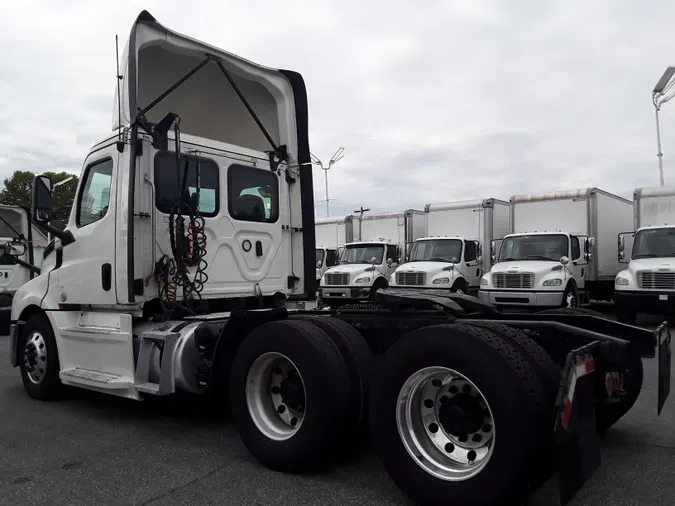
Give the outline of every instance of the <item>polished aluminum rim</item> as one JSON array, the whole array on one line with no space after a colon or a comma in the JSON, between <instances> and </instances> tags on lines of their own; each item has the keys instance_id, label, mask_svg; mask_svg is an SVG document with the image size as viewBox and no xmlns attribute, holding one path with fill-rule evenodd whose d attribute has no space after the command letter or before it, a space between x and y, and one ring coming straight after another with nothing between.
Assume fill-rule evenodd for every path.
<instances>
[{"instance_id":1,"label":"polished aluminum rim","mask_svg":"<svg viewBox=\"0 0 675 506\"><path fill-rule=\"evenodd\" d=\"M495 443L495 430L493 414L480 389L465 376L449 368L434 366L417 371L406 380L399 393L397 405L397 424L400 437L406 449L416 463L429 474L446 481L462 481L474 477L484 469L492 457Z\"/></svg>"},{"instance_id":2,"label":"polished aluminum rim","mask_svg":"<svg viewBox=\"0 0 675 506\"><path fill-rule=\"evenodd\" d=\"M250 415L257 428L268 438L277 441L282 441L291 438L300 428L304 419L306 399L304 381L299 371L293 362L283 354L275 352L269 352L258 357L249 370L246 385L246 399Z\"/></svg>"},{"instance_id":3,"label":"polished aluminum rim","mask_svg":"<svg viewBox=\"0 0 675 506\"><path fill-rule=\"evenodd\" d=\"M32 383L37 384L41 382L46 374L47 364L47 350L45 341L42 335L38 332L33 332L26 342L24 349L24 364L27 375Z\"/></svg>"}]
</instances>

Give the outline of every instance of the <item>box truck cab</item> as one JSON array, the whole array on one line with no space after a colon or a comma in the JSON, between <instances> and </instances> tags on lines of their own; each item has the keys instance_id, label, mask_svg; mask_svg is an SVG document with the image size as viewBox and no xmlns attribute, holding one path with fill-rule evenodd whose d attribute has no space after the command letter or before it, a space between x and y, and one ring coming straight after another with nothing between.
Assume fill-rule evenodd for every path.
<instances>
[{"instance_id":1,"label":"box truck cab","mask_svg":"<svg viewBox=\"0 0 675 506\"><path fill-rule=\"evenodd\" d=\"M658 314L675 309L675 188L637 188L634 193L634 232L621 233L618 237L618 260L629 265L616 275L614 298L616 306L617 319L624 323L635 324L639 313Z\"/></svg>"},{"instance_id":2,"label":"box truck cab","mask_svg":"<svg viewBox=\"0 0 675 506\"><path fill-rule=\"evenodd\" d=\"M339 252L337 248L333 248L320 246L316 248L316 278L318 283L328 268L335 266L339 264Z\"/></svg>"},{"instance_id":3,"label":"box truck cab","mask_svg":"<svg viewBox=\"0 0 675 506\"><path fill-rule=\"evenodd\" d=\"M334 305L361 300L373 299L377 290L388 286L388 280L400 261L401 249L399 245L384 239L373 241L354 242L346 245L342 251L338 266L329 268L321 278L320 289L320 298L325 304Z\"/></svg>"},{"instance_id":4,"label":"box truck cab","mask_svg":"<svg viewBox=\"0 0 675 506\"><path fill-rule=\"evenodd\" d=\"M415 240L411 247L407 262L397 268L390 278L390 286L397 287L433 288L434 289L445 288L457 293L466 293L478 289L481 271L480 266L482 259L479 252L479 241L475 238L453 237L427 237Z\"/></svg>"},{"instance_id":5,"label":"box truck cab","mask_svg":"<svg viewBox=\"0 0 675 506\"><path fill-rule=\"evenodd\" d=\"M400 266L390 280L390 285L400 287L444 289L462 293L474 292L478 290L481 276L490 266L489 259L482 258L482 245L501 238L509 232L509 202L487 197L483 199L427 204L425 208L426 237L415 241L411 247L408 262Z\"/></svg>"},{"instance_id":6,"label":"box truck cab","mask_svg":"<svg viewBox=\"0 0 675 506\"><path fill-rule=\"evenodd\" d=\"M589 300L612 300L615 276L622 268L616 257L616 238L618 233L630 228L632 221L632 202L626 199L593 187L529 195L516 195L511 198L511 234L505 237L499 248L491 244L491 257L495 263L481 280L480 299L499 306L540 307L576 306Z\"/></svg>"}]
</instances>

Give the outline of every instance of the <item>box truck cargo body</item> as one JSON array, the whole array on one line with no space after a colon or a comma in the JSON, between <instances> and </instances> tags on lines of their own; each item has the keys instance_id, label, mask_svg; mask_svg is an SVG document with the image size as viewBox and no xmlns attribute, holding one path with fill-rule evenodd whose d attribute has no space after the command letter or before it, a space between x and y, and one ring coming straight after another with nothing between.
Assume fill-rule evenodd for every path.
<instances>
[{"instance_id":1,"label":"box truck cargo body","mask_svg":"<svg viewBox=\"0 0 675 506\"><path fill-rule=\"evenodd\" d=\"M515 196L511 197L511 233L505 237L499 248L491 248L491 257L494 264L481 280L480 298L500 306L568 307L578 305L580 301L595 300L612 300L615 276L622 269L616 254L616 236L633 224L632 201L595 188L583 188L556 192Z\"/></svg>"},{"instance_id":2,"label":"box truck cargo body","mask_svg":"<svg viewBox=\"0 0 675 506\"><path fill-rule=\"evenodd\" d=\"M379 289L389 286L390 276L406 256L407 247L418 238L425 235L425 225L424 212L419 210L408 210L399 212L373 213L360 218L353 217L356 241L346 243L341 255L339 265L328 269L320 280L319 294L322 301L331 306L339 305L345 302L372 299Z\"/></svg>"},{"instance_id":3,"label":"box truck cargo body","mask_svg":"<svg viewBox=\"0 0 675 506\"><path fill-rule=\"evenodd\" d=\"M482 258L483 245L488 245L494 240L499 240L510 231L509 211L510 207L508 202L492 198L431 204L425 205L426 236L417 240L413 243L406 263L398 267L390 280L391 286L402 287L445 289L461 293L473 292L478 290L481 275L490 268L489 258Z\"/></svg>"},{"instance_id":4,"label":"box truck cargo body","mask_svg":"<svg viewBox=\"0 0 675 506\"><path fill-rule=\"evenodd\" d=\"M656 187L654 188L639 188L634 191L633 219L634 231L621 233L618 237L618 261L629 264L616 276L614 298L617 308L617 317L621 322L634 324L639 313L657 314L675 309L675 188Z\"/></svg>"},{"instance_id":5,"label":"box truck cargo body","mask_svg":"<svg viewBox=\"0 0 675 506\"><path fill-rule=\"evenodd\" d=\"M354 237L353 222L353 215L347 215L349 216L321 218L315 219L316 266L316 278L318 283L328 267L336 266L342 249L347 242L352 242Z\"/></svg>"}]
</instances>

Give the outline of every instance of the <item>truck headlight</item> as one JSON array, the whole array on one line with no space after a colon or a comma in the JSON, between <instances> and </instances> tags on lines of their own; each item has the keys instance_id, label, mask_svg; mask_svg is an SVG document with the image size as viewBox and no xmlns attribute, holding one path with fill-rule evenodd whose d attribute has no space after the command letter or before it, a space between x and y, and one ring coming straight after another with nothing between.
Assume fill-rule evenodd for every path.
<instances>
[{"instance_id":1,"label":"truck headlight","mask_svg":"<svg viewBox=\"0 0 675 506\"><path fill-rule=\"evenodd\" d=\"M549 279L544 281L543 284L543 286L558 286L562 285L562 279L558 278L552 278L554 279Z\"/></svg>"},{"instance_id":2,"label":"truck headlight","mask_svg":"<svg viewBox=\"0 0 675 506\"><path fill-rule=\"evenodd\" d=\"M355 280L355 283L363 284L365 283L369 283L371 280L371 278L369 277L362 277Z\"/></svg>"},{"instance_id":3,"label":"truck headlight","mask_svg":"<svg viewBox=\"0 0 675 506\"><path fill-rule=\"evenodd\" d=\"M481 278L480 283L481 286L487 286L489 283L487 278L486 277L482 277L484 278Z\"/></svg>"},{"instance_id":4,"label":"truck headlight","mask_svg":"<svg viewBox=\"0 0 675 506\"><path fill-rule=\"evenodd\" d=\"M445 277L441 278L434 279L432 283L437 285L438 284L448 284L450 280L449 278Z\"/></svg>"},{"instance_id":5,"label":"truck headlight","mask_svg":"<svg viewBox=\"0 0 675 506\"><path fill-rule=\"evenodd\" d=\"M618 285L624 286L629 285L629 280L626 278L619 276L617 276L615 280L615 284Z\"/></svg>"}]
</instances>

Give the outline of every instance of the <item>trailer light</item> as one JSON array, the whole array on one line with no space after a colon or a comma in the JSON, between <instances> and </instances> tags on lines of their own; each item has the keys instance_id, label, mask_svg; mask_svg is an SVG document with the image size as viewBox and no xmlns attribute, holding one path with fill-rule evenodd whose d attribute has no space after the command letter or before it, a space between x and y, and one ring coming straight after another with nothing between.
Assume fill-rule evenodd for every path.
<instances>
[{"instance_id":1,"label":"trailer light","mask_svg":"<svg viewBox=\"0 0 675 506\"><path fill-rule=\"evenodd\" d=\"M433 284L448 284L450 280L449 278L445 277L441 278L438 278L433 281Z\"/></svg>"},{"instance_id":2,"label":"trailer light","mask_svg":"<svg viewBox=\"0 0 675 506\"><path fill-rule=\"evenodd\" d=\"M558 286L562 285L562 279L558 278L554 278L552 279L546 280L543 282L543 286Z\"/></svg>"},{"instance_id":3,"label":"trailer light","mask_svg":"<svg viewBox=\"0 0 675 506\"><path fill-rule=\"evenodd\" d=\"M368 283L372 280L371 279L370 277L362 277L355 280L355 283L361 283L359 284Z\"/></svg>"},{"instance_id":4,"label":"trailer light","mask_svg":"<svg viewBox=\"0 0 675 506\"><path fill-rule=\"evenodd\" d=\"M626 278L619 276L617 276L615 280L615 284L618 285L624 286L629 284L629 280Z\"/></svg>"}]
</instances>

